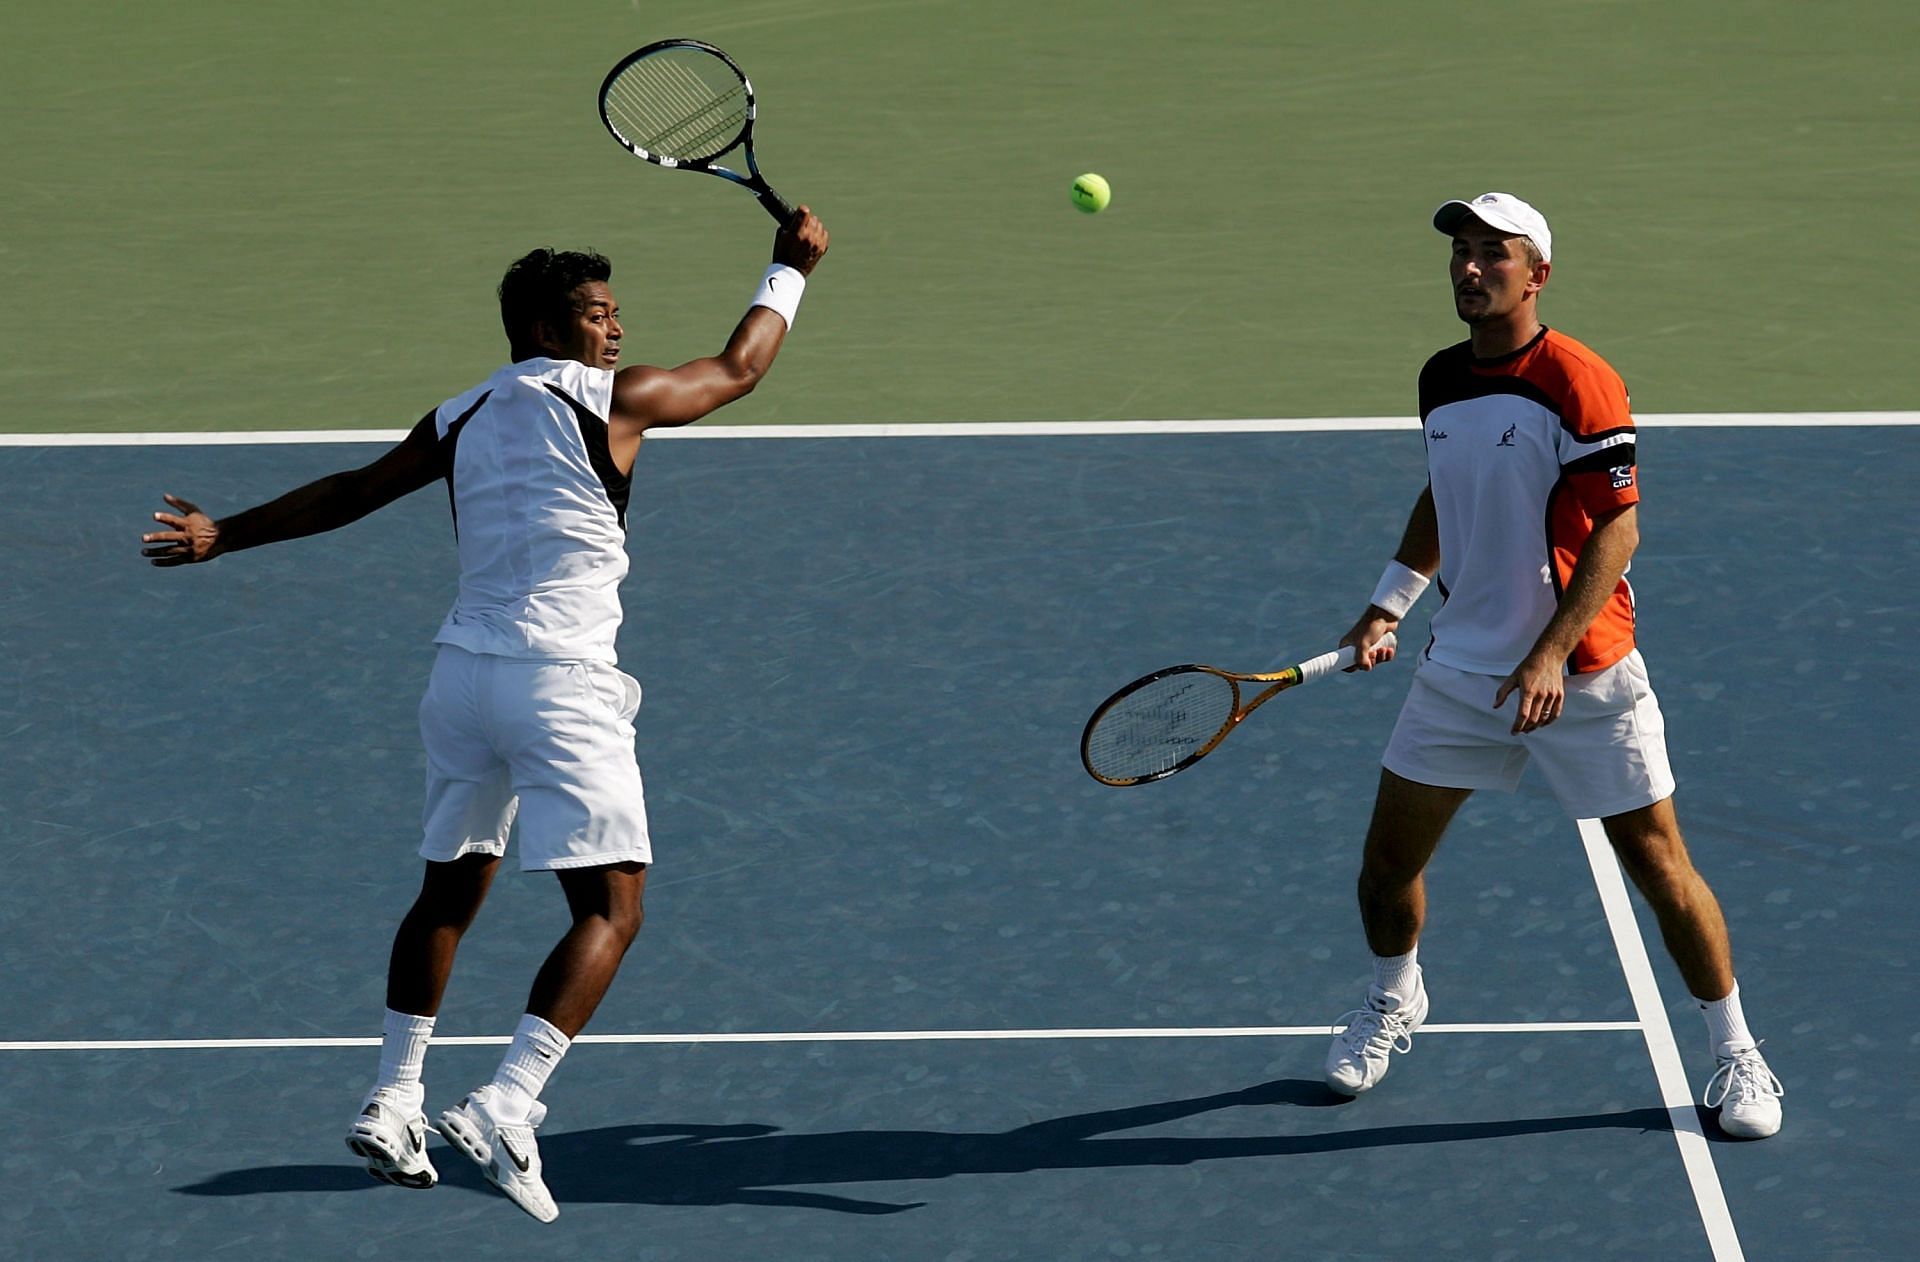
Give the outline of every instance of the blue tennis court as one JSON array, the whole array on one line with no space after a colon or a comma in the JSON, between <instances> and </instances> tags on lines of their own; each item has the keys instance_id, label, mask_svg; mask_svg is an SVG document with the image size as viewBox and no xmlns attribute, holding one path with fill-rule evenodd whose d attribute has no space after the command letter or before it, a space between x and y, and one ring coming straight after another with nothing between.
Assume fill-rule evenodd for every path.
<instances>
[{"instance_id":1,"label":"blue tennis court","mask_svg":"<svg viewBox=\"0 0 1920 1262\"><path fill-rule=\"evenodd\" d=\"M1711 1067L1699 1019L1650 931L1652 1013L1578 831L1539 782L1469 802L1430 872L1432 918L1421 948L1435 1015L1385 1086L1345 1103L1318 1083L1327 1025L1360 995L1369 968L1351 893L1374 778L1411 663L1305 690L1264 711L1202 766L1162 784L1116 792L1081 772L1075 742L1090 705L1133 675L1184 659L1255 671L1329 646L1351 620L1425 475L1410 431L697 440L648 443L635 470L622 664L646 687L639 732L657 848L646 927L612 993L551 1086L541 1151L563 1216L549 1228L523 1217L435 1143L444 1186L416 1194L372 1183L339 1139L373 1067L389 934L414 892L421 761L413 713L456 575L444 496L432 488L349 530L171 573L142 565L134 538L163 490L225 512L373 454L364 444L0 446L21 537L0 562L0 635L12 667L0 692L0 788L17 858L0 900L11 967L0 984L8 1143L0 1253L21 1258L540 1256L920 1260L1318 1257L1900 1259L1920 1254L1920 1230L1902 1215L1920 1038L1910 1017L1920 830L1907 721L1920 673L1901 643L1920 569L1911 505L1920 441L1912 426L1648 428L1643 541L1633 572L1647 657L1669 718L1682 824L1729 917L1746 1008L1788 1090L1786 1130L1758 1145L1722 1141L1711 1122L1670 1112L1653 1043L1666 1016L1695 1096ZM463 949L426 1071L430 1103L453 1098L490 1069L565 911L551 880L506 873Z\"/></svg>"}]
</instances>

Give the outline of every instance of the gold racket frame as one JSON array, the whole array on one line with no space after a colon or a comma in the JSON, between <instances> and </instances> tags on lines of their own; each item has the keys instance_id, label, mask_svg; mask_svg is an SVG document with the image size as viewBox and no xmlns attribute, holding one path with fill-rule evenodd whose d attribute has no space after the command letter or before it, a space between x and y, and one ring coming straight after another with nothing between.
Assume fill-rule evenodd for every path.
<instances>
[{"instance_id":1,"label":"gold racket frame","mask_svg":"<svg viewBox=\"0 0 1920 1262\"><path fill-rule=\"evenodd\" d=\"M1096 707L1083 729L1080 746L1082 764L1091 777L1103 784L1115 787L1130 787L1167 778L1193 765L1220 745L1245 718L1274 696L1302 682L1304 677L1299 665L1277 672L1252 674L1231 672L1209 665L1188 663L1164 668L1135 680L1121 688ZM1225 679L1232 688L1233 705L1231 714L1213 736L1194 752L1168 768L1139 777L1115 778L1104 775L1094 768L1089 752L1092 733L1102 719L1114 706L1139 689L1173 675L1183 673L1205 673ZM1242 683L1270 685L1251 699L1242 704Z\"/></svg>"}]
</instances>

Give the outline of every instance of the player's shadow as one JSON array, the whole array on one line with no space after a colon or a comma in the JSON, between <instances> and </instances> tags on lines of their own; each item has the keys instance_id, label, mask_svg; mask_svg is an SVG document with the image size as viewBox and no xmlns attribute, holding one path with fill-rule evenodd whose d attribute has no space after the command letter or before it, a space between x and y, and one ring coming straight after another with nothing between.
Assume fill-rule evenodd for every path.
<instances>
[{"instance_id":1,"label":"player's shadow","mask_svg":"<svg viewBox=\"0 0 1920 1262\"><path fill-rule=\"evenodd\" d=\"M889 1214L917 1208L925 1202L887 1203L796 1188L943 1179L958 1175L1022 1173L1035 1170L1177 1166L1202 1161L1284 1156L1600 1129L1670 1130L1666 1111L1654 1108L1572 1116L1481 1122L1402 1125L1308 1135L1201 1138L1162 1136L1102 1138L1116 1132L1154 1126L1228 1108L1274 1105L1325 1107L1346 1102L1316 1081L1282 1080L1238 1091L1052 1119L1001 1132L867 1130L785 1135L775 1126L679 1124L625 1125L546 1135L540 1141L547 1182L562 1203L785 1206L861 1214ZM355 1166L258 1167L224 1173L176 1191L213 1196L377 1187ZM433 1152L445 1183L475 1188L483 1186L478 1171L443 1147Z\"/></svg>"}]
</instances>

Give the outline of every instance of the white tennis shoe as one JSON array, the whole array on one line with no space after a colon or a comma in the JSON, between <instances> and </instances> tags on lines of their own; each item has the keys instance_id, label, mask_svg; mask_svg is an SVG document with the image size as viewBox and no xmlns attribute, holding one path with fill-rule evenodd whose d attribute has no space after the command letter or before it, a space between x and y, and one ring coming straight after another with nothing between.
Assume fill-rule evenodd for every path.
<instances>
[{"instance_id":1,"label":"white tennis shoe","mask_svg":"<svg viewBox=\"0 0 1920 1262\"><path fill-rule=\"evenodd\" d=\"M1719 1125L1726 1134L1737 1138L1758 1139L1773 1136L1781 1127L1783 1086L1767 1065L1757 1045L1718 1059L1718 1068L1707 1084L1701 1101L1705 1108L1719 1108Z\"/></svg>"},{"instance_id":2,"label":"white tennis shoe","mask_svg":"<svg viewBox=\"0 0 1920 1262\"><path fill-rule=\"evenodd\" d=\"M413 1189L427 1189L437 1184L437 1173L425 1152L426 1120L416 1100L407 1099L388 1087L373 1092L344 1139L349 1149L366 1161L369 1175L386 1183Z\"/></svg>"},{"instance_id":3,"label":"white tennis shoe","mask_svg":"<svg viewBox=\"0 0 1920 1262\"><path fill-rule=\"evenodd\" d=\"M1424 982L1410 1001L1374 986L1369 988L1368 1007L1342 1015L1343 1030L1337 1029L1325 1063L1325 1080L1329 1088L1342 1095L1356 1096L1374 1087L1387 1073L1392 1054L1410 1052L1412 1035L1426 1019L1430 1006Z\"/></svg>"},{"instance_id":4,"label":"white tennis shoe","mask_svg":"<svg viewBox=\"0 0 1920 1262\"><path fill-rule=\"evenodd\" d=\"M480 1167L488 1181L527 1213L542 1222L553 1222L560 1213L541 1177L541 1162L533 1132L546 1117L546 1106L535 1101L524 1123L504 1123L494 1114L498 1094L492 1085L478 1087L453 1108L441 1113L436 1129L454 1147Z\"/></svg>"}]
</instances>

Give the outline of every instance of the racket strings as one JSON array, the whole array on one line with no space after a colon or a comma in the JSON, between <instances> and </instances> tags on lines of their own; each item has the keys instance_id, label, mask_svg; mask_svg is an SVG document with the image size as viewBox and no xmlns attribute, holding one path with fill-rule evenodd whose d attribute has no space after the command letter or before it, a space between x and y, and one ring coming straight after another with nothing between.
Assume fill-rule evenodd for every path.
<instances>
[{"instance_id":1,"label":"racket strings","mask_svg":"<svg viewBox=\"0 0 1920 1262\"><path fill-rule=\"evenodd\" d=\"M1085 754L1089 768L1102 778L1115 781L1131 781L1167 772L1205 748L1231 721L1239 699L1236 685L1222 676L1203 671L1181 671L1149 682L1117 699L1097 717L1086 736Z\"/></svg>"},{"instance_id":2,"label":"racket strings","mask_svg":"<svg viewBox=\"0 0 1920 1262\"><path fill-rule=\"evenodd\" d=\"M744 92L737 91L730 97L697 98L692 91L705 85L676 82L672 75L639 75L629 72L610 88L609 103L623 132L649 152L682 159L712 158L730 146L746 119Z\"/></svg>"},{"instance_id":3,"label":"racket strings","mask_svg":"<svg viewBox=\"0 0 1920 1262\"><path fill-rule=\"evenodd\" d=\"M629 141L656 155L685 160L711 159L726 151L736 141L749 117L745 86L721 63L714 63L726 75L724 84L716 84L677 58L648 57L632 64L609 85L606 96L610 116Z\"/></svg>"}]
</instances>

